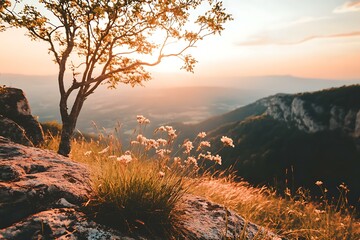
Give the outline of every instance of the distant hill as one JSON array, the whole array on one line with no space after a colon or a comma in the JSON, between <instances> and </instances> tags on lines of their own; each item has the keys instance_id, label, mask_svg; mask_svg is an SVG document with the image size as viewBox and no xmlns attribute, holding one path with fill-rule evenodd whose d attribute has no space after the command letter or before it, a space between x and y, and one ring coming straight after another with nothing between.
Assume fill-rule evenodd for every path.
<instances>
[{"instance_id":1,"label":"distant hill","mask_svg":"<svg viewBox=\"0 0 360 240\"><path fill-rule=\"evenodd\" d=\"M304 186L316 193L318 189L314 183L319 180L323 181L329 189L329 194L336 194L336 187L343 182L349 185L351 198L354 203L359 197L360 189L359 171L360 167L360 85L335 88L311 93L291 94L279 94L259 100L251 104L222 115L208 119L198 124L190 125L177 124L177 128L188 138L192 139L199 131L207 131L215 150L221 146L218 139L222 136L228 136L233 138L236 148L222 150L223 162L222 169L232 166L238 175L255 184L270 184L282 188L286 187L295 188Z\"/></svg>"}]
</instances>

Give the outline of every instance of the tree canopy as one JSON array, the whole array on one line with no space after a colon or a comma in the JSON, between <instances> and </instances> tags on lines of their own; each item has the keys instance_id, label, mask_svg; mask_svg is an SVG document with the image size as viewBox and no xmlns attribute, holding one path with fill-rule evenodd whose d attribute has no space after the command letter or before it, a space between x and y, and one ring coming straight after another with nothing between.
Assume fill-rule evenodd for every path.
<instances>
[{"instance_id":1,"label":"tree canopy","mask_svg":"<svg viewBox=\"0 0 360 240\"><path fill-rule=\"evenodd\" d=\"M152 78L147 67L158 65L164 58L177 57L183 61L183 69L193 72L196 61L194 57L188 53L189 49L195 47L199 41L210 35L219 34L224 30L224 23L232 19L231 15L226 12L221 1L211 0L71 0L18 0L14 1L0 0L0 19L4 23L3 30L9 27L26 28L31 39L45 41L49 47L49 52L53 57L54 62L59 66L58 79L60 95L60 108L63 124L73 119L75 123L71 128L75 127L76 121L85 99L101 84L107 84L109 88L114 88L120 83L130 84L132 86L140 85ZM74 104L70 109L68 101L71 94L76 95ZM72 79L66 79L65 73L69 67L72 74Z\"/></svg>"}]
</instances>

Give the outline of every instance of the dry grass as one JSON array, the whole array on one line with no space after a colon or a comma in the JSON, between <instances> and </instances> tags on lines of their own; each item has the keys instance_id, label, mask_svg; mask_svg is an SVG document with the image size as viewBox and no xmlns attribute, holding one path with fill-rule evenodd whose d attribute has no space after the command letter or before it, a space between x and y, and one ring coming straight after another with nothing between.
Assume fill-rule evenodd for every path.
<instances>
[{"instance_id":1,"label":"dry grass","mask_svg":"<svg viewBox=\"0 0 360 240\"><path fill-rule=\"evenodd\" d=\"M286 198L279 197L274 190L266 188L256 188L243 181L236 182L231 178L212 179L210 178L201 178L196 180L196 184L192 184L190 191L193 194L202 196L212 201L222 204L235 211L246 219L265 227L289 239L317 239L321 240L338 239L355 240L360 239L360 221L354 217L353 210L344 202L337 204L331 204L325 200L319 203L311 200L311 197L306 194L306 191L299 189L297 193L293 195L288 194Z\"/></svg>"},{"instance_id":2,"label":"dry grass","mask_svg":"<svg viewBox=\"0 0 360 240\"><path fill-rule=\"evenodd\" d=\"M72 145L71 158L89 165L93 175L94 196L90 205L90 211L98 212L101 220L112 226L126 225L131 232L135 228L143 227L148 233L154 233L158 234L160 229L171 234L171 222L174 218L172 210L176 203L186 191L223 205L235 211L247 220L268 228L272 231L289 239L328 240L332 239L355 240L360 239L360 222L354 215L354 209L347 204L346 197L347 189L343 186L338 189L343 193L338 202L330 203L325 198L315 202L309 195L307 191L300 189L295 193L286 192L284 197L279 197L275 190L267 188L256 188L243 181L235 181L232 176L214 178L210 175L194 177L193 172L194 168L189 168L190 161L187 165L183 162L191 155L181 156L183 165L178 165L171 160L170 155L162 158L139 146L130 148L132 160L127 163L123 161L115 161L120 156L126 155L122 148L121 142L113 135L100 135L98 141L81 139L73 141ZM49 136L46 147L52 149L56 149L60 138ZM243 239L244 233L239 233L238 239ZM167 150L174 152L169 143ZM176 152L183 155L183 149Z\"/></svg>"}]
</instances>

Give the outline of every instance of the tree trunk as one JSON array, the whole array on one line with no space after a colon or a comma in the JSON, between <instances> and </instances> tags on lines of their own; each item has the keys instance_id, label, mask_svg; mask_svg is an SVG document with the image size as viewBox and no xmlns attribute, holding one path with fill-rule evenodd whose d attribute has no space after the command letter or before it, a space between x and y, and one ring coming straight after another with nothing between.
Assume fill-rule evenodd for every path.
<instances>
[{"instance_id":1,"label":"tree trunk","mask_svg":"<svg viewBox=\"0 0 360 240\"><path fill-rule=\"evenodd\" d=\"M85 98L83 93L80 89L72 107L70 114L68 114L67 108L66 97L65 99L62 95L60 101L60 110L62 121L63 126L62 127L60 145L59 143L58 153L64 156L68 157L69 154L71 150L71 141L76 126L77 120L83 105Z\"/></svg>"},{"instance_id":2,"label":"tree trunk","mask_svg":"<svg viewBox=\"0 0 360 240\"><path fill-rule=\"evenodd\" d=\"M61 138L58 150L58 153L61 155L68 157L69 154L71 149L71 139L73 135L76 123L76 120L69 116L63 123L61 134Z\"/></svg>"}]
</instances>

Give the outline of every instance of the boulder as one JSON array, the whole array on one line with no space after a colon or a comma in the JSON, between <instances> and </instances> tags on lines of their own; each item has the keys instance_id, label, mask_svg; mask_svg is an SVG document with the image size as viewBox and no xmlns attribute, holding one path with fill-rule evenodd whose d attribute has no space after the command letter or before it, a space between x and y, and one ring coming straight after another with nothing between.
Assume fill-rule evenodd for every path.
<instances>
[{"instance_id":1,"label":"boulder","mask_svg":"<svg viewBox=\"0 0 360 240\"><path fill-rule=\"evenodd\" d=\"M253 223L247 221L243 218L232 211L219 204L213 203L205 199L195 196L187 195L183 200L177 210L181 216L181 221L178 221L177 229L181 229L182 234L187 239L199 240L216 239L260 239L265 239L280 240L283 239L268 230Z\"/></svg>"},{"instance_id":2,"label":"boulder","mask_svg":"<svg viewBox=\"0 0 360 240\"><path fill-rule=\"evenodd\" d=\"M93 213L86 214L82 211L84 203L91 197L91 188L88 167L48 150L43 150L14 143L0 136L0 239L12 239L16 240L29 239L122 239L126 240L137 239L161 239L160 237L139 235L135 233L122 233L115 229L94 222L92 217ZM235 239L243 234L248 239L252 239L256 236L261 236L265 239L282 239L264 228L246 221L235 213L220 205L210 202L205 199L187 194L175 210L179 218L176 225L180 236L174 236L174 239L222 239L226 238Z\"/></svg>"},{"instance_id":3,"label":"boulder","mask_svg":"<svg viewBox=\"0 0 360 240\"><path fill-rule=\"evenodd\" d=\"M7 227L30 215L52 208L62 199L64 199L71 204L79 206L84 202L88 200L89 193L91 193L89 174L88 169L83 165L76 163L53 152L12 143L0 136L0 228Z\"/></svg>"},{"instance_id":4,"label":"boulder","mask_svg":"<svg viewBox=\"0 0 360 240\"><path fill-rule=\"evenodd\" d=\"M33 215L7 228L0 230L0 239L10 239L14 240L33 239L92 239L90 240L105 239L120 240L145 239L138 237L127 237L115 230L110 229L87 219L86 215L73 208L54 208L54 209L43 211Z\"/></svg>"},{"instance_id":5,"label":"boulder","mask_svg":"<svg viewBox=\"0 0 360 240\"><path fill-rule=\"evenodd\" d=\"M44 140L43 132L41 127L39 123L34 116L32 116L29 104L27 99L24 93L21 89L5 87L2 87L0 97L0 115L11 120L19 125L25 132L28 139L36 146L40 145ZM0 127L4 129L4 126Z\"/></svg>"},{"instance_id":6,"label":"boulder","mask_svg":"<svg viewBox=\"0 0 360 240\"><path fill-rule=\"evenodd\" d=\"M19 143L28 146L33 146L32 142L29 139L26 135L26 131L15 122L8 118L6 118L1 115L0 116L0 136L2 136L8 138L17 143Z\"/></svg>"}]
</instances>

